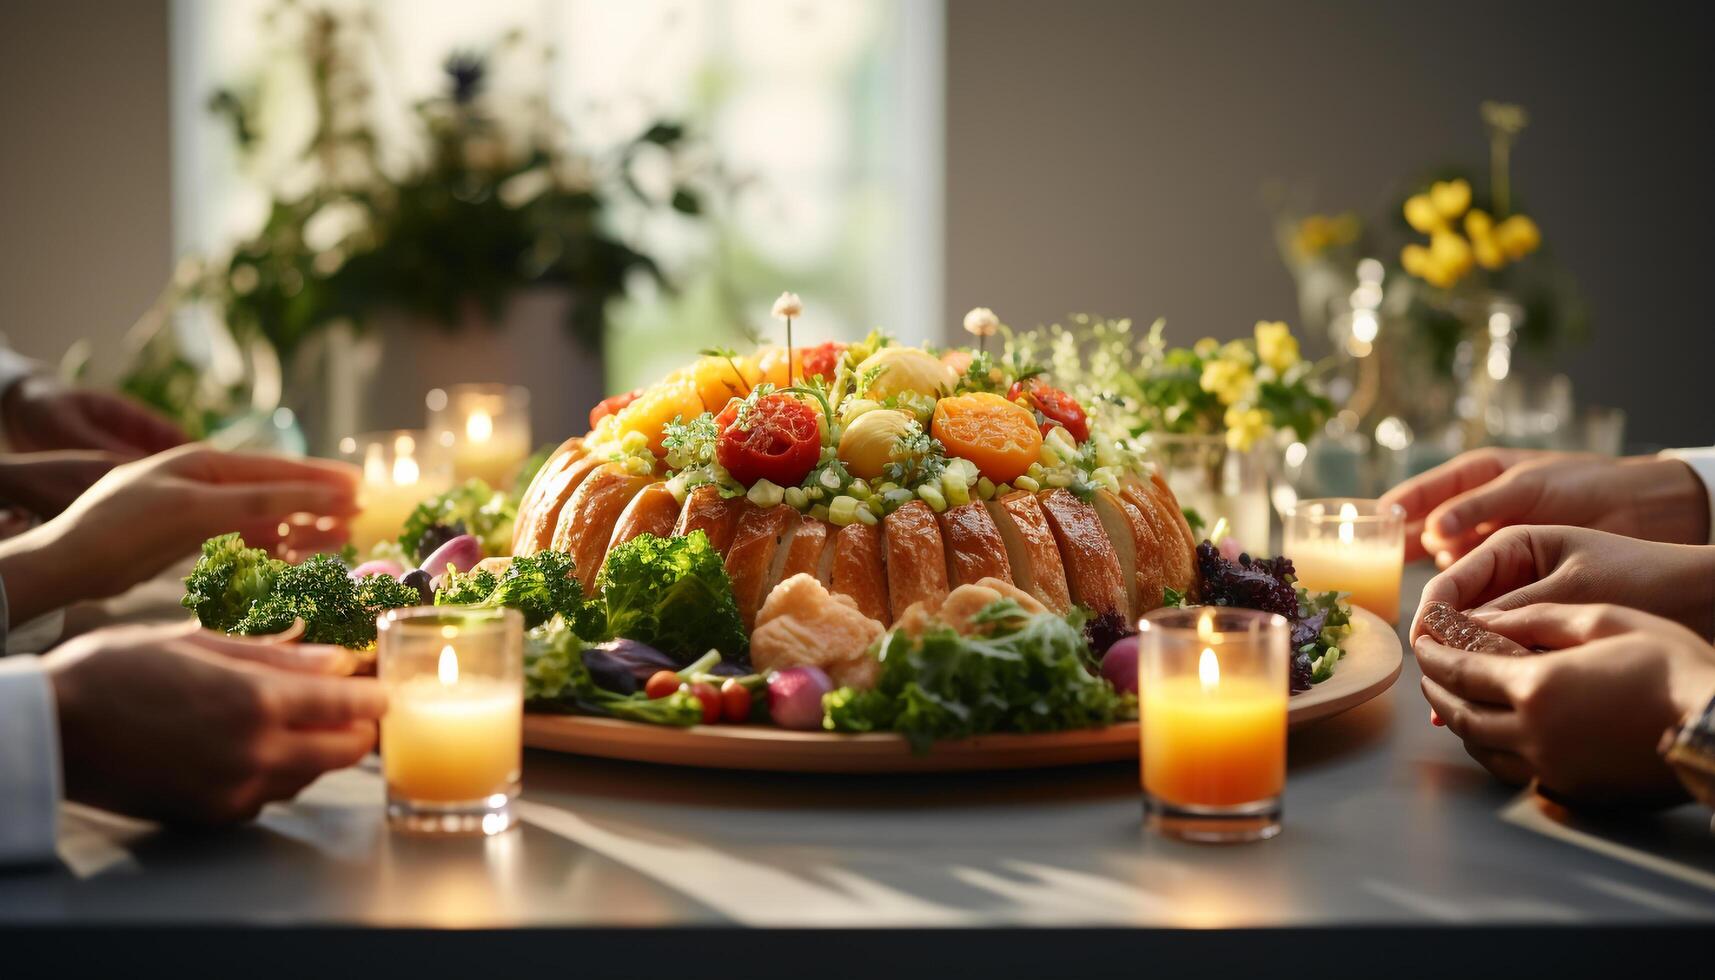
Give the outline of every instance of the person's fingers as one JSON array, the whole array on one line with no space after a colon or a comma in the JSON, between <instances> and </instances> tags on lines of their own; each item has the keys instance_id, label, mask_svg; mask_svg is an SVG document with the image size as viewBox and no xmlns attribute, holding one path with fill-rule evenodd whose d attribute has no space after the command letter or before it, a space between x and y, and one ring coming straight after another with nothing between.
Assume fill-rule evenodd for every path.
<instances>
[{"instance_id":1,"label":"person's fingers","mask_svg":"<svg viewBox=\"0 0 1715 980\"><path fill-rule=\"evenodd\" d=\"M239 660L297 673L342 676L350 675L356 667L356 659L352 652L336 645L299 643L268 637L239 637L203 630L191 634L188 639L202 648Z\"/></svg>"},{"instance_id":2,"label":"person's fingers","mask_svg":"<svg viewBox=\"0 0 1715 980\"><path fill-rule=\"evenodd\" d=\"M361 474L356 467L343 462L308 458L299 459L252 453L228 453L197 445L173 462L174 471L209 483L228 484L272 484L317 485L343 492L354 497Z\"/></svg>"},{"instance_id":3,"label":"person's fingers","mask_svg":"<svg viewBox=\"0 0 1715 980\"><path fill-rule=\"evenodd\" d=\"M376 746L377 728L374 722L362 721L339 727L280 732L267 761L270 768L281 773L307 774L311 777L332 770L346 768L359 762Z\"/></svg>"},{"instance_id":4,"label":"person's fingers","mask_svg":"<svg viewBox=\"0 0 1715 980\"><path fill-rule=\"evenodd\" d=\"M315 728L346 725L358 721L379 719L386 711L387 697L379 682L372 678L345 678L315 677L279 673L270 675L269 687L285 722L292 727Z\"/></svg>"},{"instance_id":5,"label":"person's fingers","mask_svg":"<svg viewBox=\"0 0 1715 980\"><path fill-rule=\"evenodd\" d=\"M1465 747L1467 754L1500 780L1510 785L1521 786L1528 784L1536 777L1535 769L1524 757L1513 752L1482 747L1466 743Z\"/></svg>"},{"instance_id":6,"label":"person's fingers","mask_svg":"<svg viewBox=\"0 0 1715 980\"><path fill-rule=\"evenodd\" d=\"M1509 750L1517 745L1522 734L1522 727L1518 715L1509 709L1467 700L1454 694L1426 675L1421 681L1421 689L1442 724L1469 745Z\"/></svg>"},{"instance_id":7,"label":"person's fingers","mask_svg":"<svg viewBox=\"0 0 1715 980\"><path fill-rule=\"evenodd\" d=\"M1482 535L1487 530L1518 523L1533 523L1528 519L1540 504L1543 487L1541 476L1526 470L1515 470L1438 505L1425 520L1423 543L1431 551L1450 551L1466 544L1472 535Z\"/></svg>"},{"instance_id":8,"label":"person's fingers","mask_svg":"<svg viewBox=\"0 0 1715 980\"><path fill-rule=\"evenodd\" d=\"M118 435L95 424L81 412L74 409L56 413L48 427L50 431L43 440L54 448L112 452L128 460L145 454Z\"/></svg>"},{"instance_id":9,"label":"person's fingers","mask_svg":"<svg viewBox=\"0 0 1715 980\"><path fill-rule=\"evenodd\" d=\"M1426 556L1426 549L1422 539L1427 515L1447 500L1476 488L1496 478L1517 461L1518 455L1504 450L1486 449L1463 454L1448 462L1407 480L1382 495L1381 502L1385 504L1399 504L1406 512L1406 561L1416 561Z\"/></svg>"},{"instance_id":10,"label":"person's fingers","mask_svg":"<svg viewBox=\"0 0 1715 980\"><path fill-rule=\"evenodd\" d=\"M1508 610L1486 609L1473 611L1470 615L1480 625L1530 648L1559 649L1581 645L1628 632L1652 628L1662 621L1640 610L1609 604L1582 604L1538 603Z\"/></svg>"},{"instance_id":11,"label":"person's fingers","mask_svg":"<svg viewBox=\"0 0 1715 980\"><path fill-rule=\"evenodd\" d=\"M1535 528L1511 528L1496 534L1427 583L1421 595L1420 604L1409 635L1415 638L1421 634L1421 618L1423 610L1430 602L1440 601L1460 610L1470 609L1537 581L1553 570L1542 566L1544 557L1533 544Z\"/></svg>"},{"instance_id":12,"label":"person's fingers","mask_svg":"<svg viewBox=\"0 0 1715 980\"><path fill-rule=\"evenodd\" d=\"M1494 705L1509 705L1512 700L1510 692L1519 675L1525 659L1459 650L1445 646L1427 637L1421 637L1414 643L1413 648L1423 674L1449 692L1466 700Z\"/></svg>"},{"instance_id":13,"label":"person's fingers","mask_svg":"<svg viewBox=\"0 0 1715 980\"><path fill-rule=\"evenodd\" d=\"M354 516L359 510L354 492L350 489L313 482L282 482L193 487L196 503L214 523L232 525L268 522L291 525L295 516L304 514L340 518ZM281 537L276 528L275 537Z\"/></svg>"},{"instance_id":14,"label":"person's fingers","mask_svg":"<svg viewBox=\"0 0 1715 980\"><path fill-rule=\"evenodd\" d=\"M132 448L132 452L148 455L175 447L188 441L188 437L178 426L146 407L125 397L105 392L84 391L74 394L85 414L101 427L111 432Z\"/></svg>"}]
</instances>

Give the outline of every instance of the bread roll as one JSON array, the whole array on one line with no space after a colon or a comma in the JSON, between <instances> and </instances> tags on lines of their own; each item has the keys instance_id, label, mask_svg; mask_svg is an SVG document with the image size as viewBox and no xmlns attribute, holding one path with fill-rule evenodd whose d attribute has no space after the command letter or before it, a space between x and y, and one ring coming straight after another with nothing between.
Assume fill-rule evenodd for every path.
<instances>
[{"instance_id":1,"label":"bread roll","mask_svg":"<svg viewBox=\"0 0 1715 980\"><path fill-rule=\"evenodd\" d=\"M653 482L644 487L628 504L615 523L608 547L609 552L618 545L646 533L662 538L671 536L682 507L664 482Z\"/></svg>"},{"instance_id":2,"label":"bread roll","mask_svg":"<svg viewBox=\"0 0 1715 980\"><path fill-rule=\"evenodd\" d=\"M706 484L694 488L689 492L683 509L672 533L676 536L686 536L696 530L704 531L715 551L724 555L730 548L739 518L748 505L744 497L724 498L716 487Z\"/></svg>"},{"instance_id":3,"label":"bread roll","mask_svg":"<svg viewBox=\"0 0 1715 980\"><path fill-rule=\"evenodd\" d=\"M883 552L882 535L878 526L853 523L838 530L834 536L834 554L830 577L832 592L849 596L863 614L886 625L892 622Z\"/></svg>"},{"instance_id":4,"label":"bread roll","mask_svg":"<svg viewBox=\"0 0 1715 980\"><path fill-rule=\"evenodd\" d=\"M516 517L510 552L517 555L521 544L522 531L531 524L527 517L533 514L539 505L539 491L543 484L565 470L573 462L583 455L584 438L577 435L564 441L549 457L533 476L521 498Z\"/></svg>"},{"instance_id":5,"label":"bread roll","mask_svg":"<svg viewBox=\"0 0 1715 980\"><path fill-rule=\"evenodd\" d=\"M646 486L654 482L652 477L633 474L618 464L608 463L598 467L581 483L563 508L552 541L552 549L571 554L577 579L586 594L591 594L605 557L615 524L631 500Z\"/></svg>"},{"instance_id":6,"label":"bread roll","mask_svg":"<svg viewBox=\"0 0 1715 980\"><path fill-rule=\"evenodd\" d=\"M1010 583L1013 579L1005 545L993 518L981 501L974 501L967 504L951 507L937 517L946 552L948 581L952 587L975 583L985 578L994 578Z\"/></svg>"},{"instance_id":7,"label":"bread roll","mask_svg":"<svg viewBox=\"0 0 1715 980\"><path fill-rule=\"evenodd\" d=\"M1086 608L1098 619L1116 620L1122 629L1129 619L1129 603L1119 561L1114 545L1093 507L1065 489L1053 489L1039 494L1043 512L1056 541L1074 603Z\"/></svg>"},{"instance_id":8,"label":"bread roll","mask_svg":"<svg viewBox=\"0 0 1715 980\"><path fill-rule=\"evenodd\" d=\"M800 515L784 503L765 509L747 505L743 509L726 555L725 566L743 624L747 632L753 628L756 616L773 584L770 580L777 551L791 521L795 521Z\"/></svg>"},{"instance_id":9,"label":"bread roll","mask_svg":"<svg viewBox=\"0 0 1715 980\"><path fill-rule=\"evenodd\" d=\"M1014 584L1035 597L1051 610L1064 615L1071 610L1071 601L1065 572L1057 545L1036 496L1019 489L986 504L1005 545Z\"/></svg>"},{"instance_id":10,"label":"bread roll","mask_svg":"<svg viewBox=\"0 0 1715 980\"><path fill-rule=\"evenodd\" d=\"M940 603L948 593L946 554L935 516L928 504L920 500L914 500L900 506L882 520L889 604L893 617L897 618L914 602Z\"/></svg>"},{"instance_id":11,"label":"bread roll","mask_svg":"<svg viewBox=\"0 0 1715 980\"><path fill-rule=\"evenodd\" d=\"M546 480L538 489L537 505L527 520L521 515L519 525L515 530L515 555L528 555L551 547L564 509L589 475L604 464L600 458L584 454L569 462L565 469Z\"/></svg>"}]
</instances>

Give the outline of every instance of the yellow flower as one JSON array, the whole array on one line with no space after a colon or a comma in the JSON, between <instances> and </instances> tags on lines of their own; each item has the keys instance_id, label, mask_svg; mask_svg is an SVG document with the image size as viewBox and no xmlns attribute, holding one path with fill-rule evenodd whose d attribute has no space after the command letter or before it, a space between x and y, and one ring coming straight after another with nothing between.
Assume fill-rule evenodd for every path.
<instances>
[{"instance_id":1,"label":"yellow flower","mask_svg":"<svg viewBox=\"0 0 1715 980\"><path fill-rule=\"evenodd\" d=\"M1310 214L1299 222L1294 238L1294 246L1299 255L1307 258L1314 256L1331 247L1348 244L1357 239L1360 230L1357 215L1348 212L1332 217L1320 214Z\"/></svg>"},{"instance_id":2,"label":"yellow flower","mask_svg":"<svg viewBox=\"0 0 1715 980\"><path fill-rule=\"evenodd\" d=\"M1227 445L1235 451L1245 452L1251 449L1258 440L1267 436L1270 431L1268 416L1262 411L1243 404L1233 404L1224 413L1223 421L1226 428L1225 436Z\"/></svg>"},{"instance_id":3,"label":"yellow flower","mask_svg":"<svg viewBox=\"0 0 1715 980\"><path fill-rule=\"evenodd\" d=\"M1196 342L1193 346L1193 352L1200 358L1207 359L1214 356L1219 349L1219 342L1211 337L1204 337Z\"/></svg>"},{"instance_id":4,"label":"yellow flower","mask_svg":"<svg viewBox=\"0 0 1715 980\"><path fill-rule=\"evenodd\" d=\"M1252 349L1241 340L1233 340L1222 345L1220 351L1220 358L1240 364L1248 369L1254 366L1256 362L1256 358Z\"/></svg>"},{"instance_id":5,"label":"yellow flower","mask_svg":"<svg viewBox=\"0 0 1715 980\"><path fill-rule=\"evenodd\" d=\"M1434 262L1449 272L1455 281L1471 269L1473 258L1470 245L1461 235L1449 230L1443 230L1432 234L1429 249Z\"/></svg>"},{"instance_id":6,"label":"yellow flower","mask_svg":"<svg viewBox=\"0 0 1715 980\"><path fill-rule=\"evenodd\" d=\"M1540 246L1541 238L1540 230L1533 220L1523 215L1513 215L1503 220L1494 230L1495 242L1510 260L1516 261L1533 252Z\"/></svg>"},{"instance_id":7,"label":"yellow flower","mask_svg":"<svg viewBox=\"0 0 1715 980\"><path fill-rule=\"evenodd\" d=\"M1223 405L1230 405L1247 399L1254 385L1254 379L1248 365L1229 359L1221 358L1208 361L1204 364L1199 382L1202 389L1215 395Z\"/></svg>"},{"instance_id":8,"label":"yellow flower","mask_svg":"<svg viewBox=\"0 0 1715 980\"><path fill-rule=\"evenodd\" d=\"M1402 250L1400 258L1402 268L1409 274L1423 278L1427 278L1426 274L1432 262L1429 250L1423 244L1407 244Z\"/></svg>"},{"instance_id":9,"label":"yellow flower","mask_svg":"<svg viewBox=\"0 0 1715 980\"><path fill-rule=\"evenodd\" d=\"M1301 358L1299 344L1284 322L1273 322L1260 321L1255 325L1254 332L1259 359L1281 376Z\"/></svg>"},{"instance_id":10,"label":"yellow flower","mask_svg":"<svg viewBox=\"0 0 1715 980\"><path fill-rule=\"evenodd\" d=\"M1404 205L1404 216L1410 226L1422 234L1429 234L1445 225L1445 221L1428 194L1417 194L1407 199Z\"/></svg>"},{"instance_id":11,"label":"yellow flower","mask_svg":"<svg viewBox=\"0 0 1715 980\"><path fill-rule=\"evenodd\" d=\"M1459 179L1451 181L1434 183L1428 193L1435 208L1444 219L1449 220L1457 218L1469 208L1472 198L1471 187L1466 180Z\"/></svg>"}]
</instances>

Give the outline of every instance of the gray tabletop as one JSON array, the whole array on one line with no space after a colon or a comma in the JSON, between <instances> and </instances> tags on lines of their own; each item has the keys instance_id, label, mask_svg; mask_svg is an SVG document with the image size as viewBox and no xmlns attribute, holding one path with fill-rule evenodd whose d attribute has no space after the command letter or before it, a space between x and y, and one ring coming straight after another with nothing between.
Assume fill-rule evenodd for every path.
<instances>
[{"instance_id":1,"label":"gray tabletop","mask_svg":"<svg viewBox=\"0 0 1715 980\"><path fill-rule=\"evenodd\" d=\"M713 772L532 753L526 759L521 829L492 839L427 840L388 834L381 823L382 787L373 764L327 776L290 805L271 806L255 825L214 835L175 833L68 806L60 866L0 874L0 923L71 925L369 925L435 927L746 924L768 926L931 925L1209 926L1706 923L1715 919L1715 844L1708 812L1688 805L1665 813L1600 820L1571 814L1491 781L1447 731L1430 727L1410 657L1396 687L1366 705L1292 736L1284 834L1273 841L1225 848L1174 843L1143 834L1136 770L1125 764L1030 772L876 778ZM1407 603L1412 606L1428 572L1408 570Z\"/></svg>"}]
</instances>

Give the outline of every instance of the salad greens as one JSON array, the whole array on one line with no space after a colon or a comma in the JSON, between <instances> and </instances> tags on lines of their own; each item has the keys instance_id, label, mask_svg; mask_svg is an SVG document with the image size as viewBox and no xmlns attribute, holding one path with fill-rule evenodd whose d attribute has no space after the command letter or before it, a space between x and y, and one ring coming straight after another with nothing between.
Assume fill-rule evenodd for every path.
<instances>
[{"instance_id":1,"label":"salad greens","mask_svg":"<svg viewBox=\"0 0 1715 980\"><path fill-rule=\"evenodd\" d=\"M1031 614L1011 599L993 602L972 619L988 631L964 636L947 626L933 627L914 639L897 628L882 636L874 651L882 665L880 681L870 692L843 687L824 696L825 729L841 732L895 731L906 736L917 751L925 751L932 741L997 731L1038 732L1101 726L1130 713L1135 703L1096 675L1078 613L1067 619L1052 613Z\"/></svg>"},{"instance_id":2,"label":"salad greens","mask_svg":"<svg viewBox=\"0 0 1715 980\"><path fill-rule=\"evenodd\" d=\"M656 724L691 726L702 720L702 702L685 688L662 698L651 699L641 692L623 694L603 688L596 684L583 659L585 644L562 619L557 618L530 631L525 636L525 700L534 707L554 711L587 713Z\"/></svg>"},{"instance_id":3,"label":"salad greens","mask_svg":"<svg viewBox=\"0 0 1715 980\"><path fill-rule=\"evenodd\" d=\"M515 608L523 612L526 628L533 628L560 614L581 635L593 639L596 631L577 579L572 576L574 571L571 556L565 552L545 551L513 559L501 575L482 569L446 575L435 597L435 605L468 605Z\"/></svg>"},{"instance_id":4,"label":"salad greens","mask_svg":"<svg viewBox=\"0 0 1715 980\"><path fill-rule=\"evenodd\" d=\"M187 581L182 605L195 611L201 624L209 628L246 635L263 635L283 632L298 618L305 622L304 641L363 648L375 641L377 616L385 609L417 604L418 592L387 575L373 575L354 581L343 561L328 555L317 555L296 566L268 557L264 551L247 547L239 534L229 534L208 540Z\"/></svg>"},{"instance_id":5,"label":"salad greens","mask_svg":"<svg viewBox=\"0 0 1715 980\"><path fill-rule=\"evenodd\" d=\"M1262 560L1243 553L1236 559L1225 558L1211 541L1205 540L1197 546L1199 598L1203 604L1253 609L1280 614L1291 626L1290 690L1301 692L1331 676L1342 654L1339 644L1350 632L1351 609L1338 592L1312 593L1296 586L1295 569L1290 559L1282 556ZM1174 591L1165 605L1183 605L1185 597Z\"/></svg>"},{"instance_id":6,"label":"salad greens","mask_svg":"<svg viewBox=\"0 0 1715 980\"><path fill-rule=\"evenodd\" d=\"M508 553L518 502L510 493L496 490L480 479L471 479L465 483L422 501L407 518L398 542L405 556L411 561L420 562L449 537L470 533L478 538L485 554L494 555Z\"/></svg>"},{"instance_id":7,"label":"salad greens","mask_svg":"<svg viewBox=\"0 0 1715 980\"><path fill-rule=\"evenodd\" d=\"M684 537L661 538L644 533L612 549L598 578L596 603L600 637L623 637L645 643L686 663L713 647L731 660L742 661L748 654L748 638L740 618L722 556L700 529Z\"/></svg>"}]
</instances>

